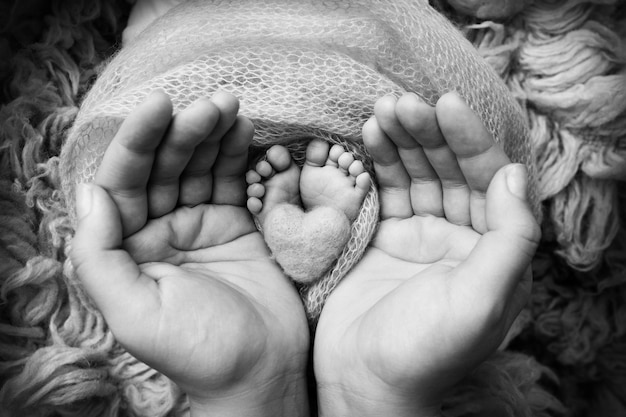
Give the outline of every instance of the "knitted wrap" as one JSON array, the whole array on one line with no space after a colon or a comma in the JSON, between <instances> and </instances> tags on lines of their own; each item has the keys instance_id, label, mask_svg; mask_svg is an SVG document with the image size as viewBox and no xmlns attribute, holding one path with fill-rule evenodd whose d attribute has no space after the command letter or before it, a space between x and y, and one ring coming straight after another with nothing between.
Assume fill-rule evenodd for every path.
<instances>
[{"instance_id":1,"label":"knitted wrap","mask_svg":"<svg viewBox=\"0 0 626 417\"><path fill-rule=\"evenodd\" d=\"M61 155L63 189L72 213L75 184L92 180L106 148L122 121L152 90L163 89L172 99L176 112L201 97L210 96L218 90L225 90L241 98L240 113L252 119L256 128L252 149L259 152L276 143L288 146L297 162L302 162L306 145L313 137L344 145L371 170L370 159L362 145L361 128L373 112L375 101L383 95L414 92L431 106L447 91L457 91L479 116L496 140L501 142L512 160L526 164L530 168L531 184L534 179L526 124L520 108L499 77L478 55L473 47L447 19L431 8L425 0L240 0L220 1L190 0L175 7L140 34L134 42L120 50L107 65L84 100ZM327 295L361 256L374 233L379 218L377 192L373 185L352 228L351 238L336 264L316 283L300 289L310 321L316 321ZM531 185L531 200L538 214L538 202Z\"/></svg>"}]
</instances>

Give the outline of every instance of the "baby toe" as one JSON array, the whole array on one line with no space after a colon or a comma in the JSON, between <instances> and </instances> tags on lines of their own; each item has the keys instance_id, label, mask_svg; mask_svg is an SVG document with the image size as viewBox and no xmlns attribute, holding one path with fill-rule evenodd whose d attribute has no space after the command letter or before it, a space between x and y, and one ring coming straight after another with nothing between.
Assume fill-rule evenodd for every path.
<instances>
[{"instance_id":1,"label":"baby toe","mask_svg":"<svg viewBox=\"0 0 626 417\"><path fill-rule=\"evenodd\" d=\"M262 211L263 205L262 201L258 198L254 197L249 197L247 201L246 205L250 213L254 214L252 215L257 215Z\"/></svg>"},{"instance_id":2,"label":"baby toe","mask_svg":"<svg viewBox=\"0 0 626 417\"><path fill-rule=\"evenodd\" d=\"M262 178L260 174L257 171L253 170L249 170L246 174L246 183L248 184L252 184L260 182Z\"/></svg>"},{"instance_id":3,"label":"baby toe","mask_svg":"<svg viewBox=\"0 0 626 417\"><path fill-rule=\"evenodd\" d=\"M312 166L316 167L320 167L324 166L328 158L329 154L329 150L330 146L328 142L321 140L316 139L311 141L308 146L306 150L306 164Z\"/></svg>"},{"instance_id":4,"label":"baby toe","mask_svg":"<svg viewBox=\"0 0 626 417\"><path fill-rule=\"evenodd\" d=\"M348 175L349 171L349 168L355 160L353 155L348 152L344 152L344 153L340 155L337 161L339 170L345 174Z\"/></svg>"},{"instance_id":5,"label":"baby toe","mask_svg":"<svg viewBox=\"0 0 626 417\"><path fill-rule=\"evenodd\" d=\"M267 178L272 176L275 172L272 166L269 162L265 160L262 160L257 163L255 167L255 171L263 178Z\"/></svg>"},{"instance_id":6,"label":"baby toe","mask_svg":"<svg viewBox=\"0 0 626 417\"><path fill-rule=\"evenodd\" d=\"M354 160L350 165L348 168L348 173L352 176L356 178L357 177L361 174L365 172L365 169L363 163L359 160Z\"/></svg>"},{"instance_id":7,"label":"baby toe","mask_svg":"<svg viewBox=\"0 0 626 417\"><path fill-rule=\"evenodd\" d=\"M345 152L344 148L340 145L336 144L331 147L331 148L328 154L328 158L326 162L326 166L331 166L338 167L339 163L338 162L339 159Z\"/></svg>"},{"instance_id":8,"label":"baby toe","mask_svg":"<svg viewBox=\"0 0 626 417\"><path fill-rule=\"evenodd\" d=\"M355 181L356 188L362 191L363 195L367 193L369 190L371 186L371 176L365 171L356 176Z\"/></svg>"},{"instance_id":9,"label":"baby toe","mask_svg":"<svg viewBox=\"0 0 626 417\"><path fill-rule=\"evenodd\" d=\"M260 198L264 196L265 192L265 187L260 183L252 183L254 184L250 184L247 188L247 194L249 197L253 197Z\"/></svg>"},{"instance_id":10,"label":"baby toe","mask_svg":"<svg viewBox=\"0 0 626 417\"><path fill-rule=\"evenodd\" d=\"M276 172L281 172L285 170L290 167L292 160L291 155L288 150L284 147L280 145L273 145L266 153L267 161Z\"/></svg>"}]
</instances>

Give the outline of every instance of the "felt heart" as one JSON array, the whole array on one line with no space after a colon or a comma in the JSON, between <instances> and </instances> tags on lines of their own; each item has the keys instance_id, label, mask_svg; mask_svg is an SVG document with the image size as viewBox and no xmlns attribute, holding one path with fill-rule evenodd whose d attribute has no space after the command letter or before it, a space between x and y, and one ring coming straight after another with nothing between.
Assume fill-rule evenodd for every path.
<instances>
[{"instance_id":1,"label":"felt heart","mask_svg":"<svg viewBox=\"0 0 626 417\"><path fill-rule=\"evenodd\" d=\"M277 262L292 279L303 284L309 284L320 278L332 265L337 259L350 237L351 226L349 220L342 211L332 207L322 206L317 207L305 213L301 208L291 204L282 204L273 208L268 214L263 225L264 238Z\"/></svg>"}]
</instances>

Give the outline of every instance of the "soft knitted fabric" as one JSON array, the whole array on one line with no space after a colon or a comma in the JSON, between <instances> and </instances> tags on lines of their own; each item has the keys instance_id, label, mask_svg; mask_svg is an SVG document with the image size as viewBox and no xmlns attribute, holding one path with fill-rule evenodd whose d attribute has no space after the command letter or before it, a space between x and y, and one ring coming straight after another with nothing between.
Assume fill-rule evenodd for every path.
<instances>
[{"instance_id":1,"label":"soft knitted fabric","mask_svg":"<svg viewBox=\"0 0 626 417\"><path fill-rule=\"evenodd\" d=\"M501 142L513 161L529 164L534 184L528 133L520 108L499 77L455 28L425 1L347 0L318 1L314 0L215 1L189 0L169 10L117 54L101 74L82 105L61 156L63 188L72 213L75 183L91 180L105 149L125 116L154 89L163 89L171 96L176 109L184 108L199 97L211 95L219 89L231 92L241 99L241 113L254 121L256 129L254 146L263 147L278 143L287 145L298 158L309 140L315 138L344 143L362 160L369 160L361 144L361 127L372 114L375 101L383 95L413 91L431 105L445 92L457 91L479 115L494 137ZM378 202L372 190L353 226L353 236L342 256L324 278L302 291L309 319L315 323L325 300L336 284L360 258L376 227L378 219ZM538 213L538 200L531 186L531 198Z\"/></svg>"}]
</instances>

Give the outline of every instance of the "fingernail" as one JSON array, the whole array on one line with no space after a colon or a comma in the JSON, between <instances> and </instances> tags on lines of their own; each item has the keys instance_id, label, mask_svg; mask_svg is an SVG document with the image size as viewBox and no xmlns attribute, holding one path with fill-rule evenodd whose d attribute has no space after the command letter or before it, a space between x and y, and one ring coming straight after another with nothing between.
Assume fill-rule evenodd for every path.
<instances>
[{"instance_id":1,"label":"fingernail","mask_svg":"<svg viewBox=\"0 0 626 417\"><path fill-rule=\"evenodd\" d=\"M87 216L90 212L92 207L93 193L92 187L86 183L81 183L77 185L76 192L76 206L77 216L79 220Z\"/></svg>"},{"instance_id":2,"label":"fingernail","mask_svg":"<svg viewBox=\"0 0 626 417\"><path fill-rule=\"evenodd\" d=\"M415 98L419 101L421 102L425 102L425 100L420 96L416 93L411 91L411 92L408 93L409 96L413 96Z\"/></svg>"},{"instance_id":3,"label":"fingernail","mask_svg":"<svg viewBox=\"0 0 626 417\"><path fill-rule=\"evenodd\" d=\"M442 96L446 95L451 96L457 97L456 98L464 103L466 103L466 101L457 90L451 90L442 95Z\"/></svg>"},{"instance_id":4,"label":"fingernail","mask_svg":"<svg viewBox=\"0 0 626 417\"><path fill-rule=\"evenodd\" d=\"M395 100L397 100L399 98L399 94L395 93L387 93L382 97L385 98L391 98Z\"/></svg>"},{"instance_id":5,"label":"fingernail","mask_svg":"<svg viewBox=\"0 0 626 417\"><path fill-rule=\"evenodd\" d=\"M526 166L522 164L512 164L507 167L506 172L506 181L509 191L517 197L525 200L527 196L528 174Z\"/></svg>"}]
</instances>

